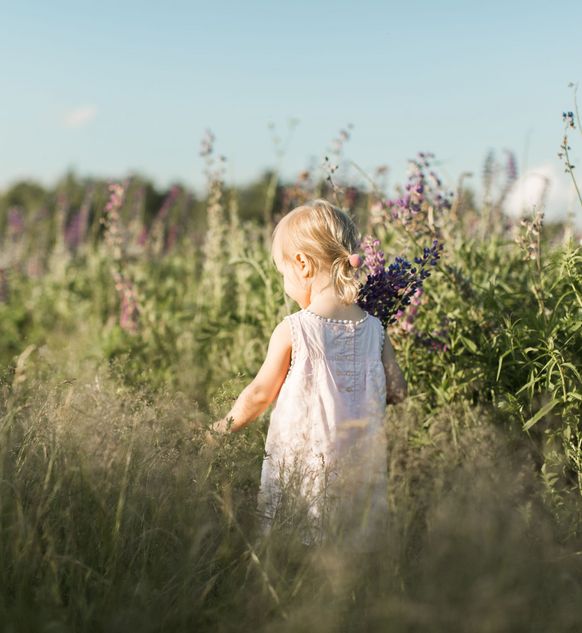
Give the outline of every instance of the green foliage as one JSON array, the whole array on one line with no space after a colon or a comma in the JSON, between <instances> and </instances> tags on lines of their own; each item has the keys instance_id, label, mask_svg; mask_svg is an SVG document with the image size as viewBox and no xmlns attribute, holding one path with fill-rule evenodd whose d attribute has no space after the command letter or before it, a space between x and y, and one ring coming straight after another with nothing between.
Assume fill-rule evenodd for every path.
<instances>
[{"instance_id":1,"label":"green foliage","mask_svg":"<svg viewBox=\"0 0 582 633\"><path fill-rule=\"evenodd\" d=\"M124 389L104 367L77 364L78 348L69 340L60 349L31 354L20 363L17 383L0 383L4 397L0 409L0 552L0 618L3 628L77 630L204 631L275 630L412 630L451 631L451 622L459 622L480 633L492 630L571 631L578 624L582 585L575 534L582 518L582 506L572 501L554 514L547 511L532 451L523 433L504 431L505 421L492 407L477 407L461 402L427 415L419 404L409 401L388 410L390 526L373 555L354 555L334 540L305 551L296 531L302 515L296 509L293 522L277 524L269 536L260 538L254 509L264 441L264 419L241 434L222 437L212 452L204 445L203 430L208 421L188 395L167 390L153 399L147 390ZM216 414L237 392L238 384L219 387L211 407Z\"/></svg>"},{"instance_id":2,"label":"green foliage","mask_svg":"<svg viewBox=\"0 0 582 633\"><path fill-rule=\"evenodd\" d=\"M137 332L126 331L119 317L122 306L110 273L110 253L99 244L71 253L64 250L43 276L31 278L22 267L11 269L9 298L0 305L4 326L0 334L0 359L8 366L26 345L50 343L51 334L74 333L80 320L90 324L92 350L98 349L119 380L129 387L150 389L152 393L168 388L194 392L202 406L208 406L216 389L238 375L250 380L262 364L271 332L284 315L296 309L285 296L279 276L271 262L261 226L239 223L237 199L218 194L209 208L214 226L201 245L184 234L169 253L151 251L147 243L138 249L126 233L127 246L117 265L132 284L140 311ZM394 326L390 333L414 399L423 403L427 411L465 399L473 404L490 403L506 413L540 446L540 466L550 458L544 444L561 446L561 461L551 458L556 487L576 487L582 492L580 469L580 431L575 421L581 409L582 389L579 358L582 347L582 254L575 242L540 241L538 257L524 257L523 241L509 241L502 231L493 232L486 241L464 234L461 226L449 219L444 231L448 236L442 261L427 283L422 306L411 333ZM414 236L394 223L376 227L386 254L416 255L420 246ZM129 211L124 206L120 221L129 221ZM213 255L204 260L201 251Z\"/></svg>"},{"instance_id":3,"label":"green foliage","mask_svg":"<svg viewBox=\"0 0 582 633\"><path fill-rule=\"evenodd\" d=\"M282 522L266 540L259 537L254 509L269 413L243 432L221 438L213 451L204 443L207 426L227 412L263 362L272 331L285 315L299 308L287 298L271 259L264 225L248 221L273 179L268 175L239 197L215 182L206 204L179 195L156 230L157 206L167 200L136 179L129 184L115 224L100 224L108 190L96 187L84 240L75 246L64 232L65 209L3 242L9 262L0 281L0 551L0 622L32 629L72 630L338 630L346 621L353 630L450 630L460 622L472 631L510 630L569 631L578 626L582 579L576 564L582 532L582 326L582 249L572 240L535 228L535 219L517 242L500 227L483 238L475 205L435 220L434 231L446 244L442 259L426 284L417 316L408 330L399 321L389 332L409 385L409 401L387 410L392 523L378 554L363 565L331 543L306 553L293 526L300 525L301 506L290 505L291 523ZM372 227L388 257L417 255L424 245L416 233L393 222L372 223L366 197L356 214ZM73 175L58 185L75 204L83 201ZM126 322L128 295L138 308Z\"/></svg>"}]
</instances>

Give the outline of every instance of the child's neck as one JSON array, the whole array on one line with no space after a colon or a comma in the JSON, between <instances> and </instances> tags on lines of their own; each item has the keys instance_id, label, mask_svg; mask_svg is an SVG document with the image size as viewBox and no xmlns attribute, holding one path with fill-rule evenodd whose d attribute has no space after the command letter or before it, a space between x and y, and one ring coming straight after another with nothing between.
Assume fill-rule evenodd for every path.
<instances>
[{"instance_id":1,"label":"child's neck","mask_svg":"<svg viewBox=\"0 0 582 633\"><path fill-rule=\"evenodd\" d=\"M365 313L356 303L350 304L342 303L337 296L326 293L321 293L310 296L310 302L305 309L324 317L335 319L342 319L357 320L363 317Z\"/></svg>"}]
</instances>

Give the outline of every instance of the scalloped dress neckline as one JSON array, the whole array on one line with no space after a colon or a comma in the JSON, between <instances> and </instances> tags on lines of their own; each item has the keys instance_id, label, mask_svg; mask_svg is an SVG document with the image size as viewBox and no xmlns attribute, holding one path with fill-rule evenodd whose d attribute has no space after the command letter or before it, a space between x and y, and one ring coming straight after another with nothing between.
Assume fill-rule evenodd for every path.
<instances>
[{"instance_id":1,"label":"scalloped dress neckline","mask_svg":"<svg viewBox=\"0 0 582 633\"><path fill-rule=\"evenodd\" d=\"M369 313L365 311L365 316L360 319L356 321L351 320L347 319L336 319L320 315L313 312L307 308L304 308L302 311L324 321L334 323L357 325L365 321L369 317Z\"/></svg>"}]
</instances>

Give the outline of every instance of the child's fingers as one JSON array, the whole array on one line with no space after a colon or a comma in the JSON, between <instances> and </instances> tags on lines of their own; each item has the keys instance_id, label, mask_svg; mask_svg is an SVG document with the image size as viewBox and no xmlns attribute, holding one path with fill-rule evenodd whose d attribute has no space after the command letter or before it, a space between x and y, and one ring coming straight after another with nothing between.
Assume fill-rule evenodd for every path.
<instances>
[{"instance_id":1,"label":"child's fingers","mask_svg":"<svg viewBox=\"0 0 582 633\"><path fill-rule=\"evenodd\" d=\"M227 420L226 418L222 418L214 423L210 427L213 432L221 434L226 433L227 433L229 425Z\"/></svg>"},{"instance_id":2,"label":"child's fingers","mask_svg":"<svg viewBox=\"0 0 582 633\"><path fill-rule=\"evenodd\" d=\"M218 441L215 433L214 433L209 430L207 430L204 436L205 443L209 446L210 446L214 447L218 445Z\"/></svg>"},{"instance_id":3,"label":"child's fingers","mask_svg":"<svg viewBox=\"0 0 582 633\"><path fill-rule=\"evenodd\" d=\"M202 438L205 451L210 451L216 448L220 445L221 440L220 438L228 432L227 425L228 427L227 420L223 418L205 428L201 425L198 426L202 432Z\"/></svg>"}]
</instances>

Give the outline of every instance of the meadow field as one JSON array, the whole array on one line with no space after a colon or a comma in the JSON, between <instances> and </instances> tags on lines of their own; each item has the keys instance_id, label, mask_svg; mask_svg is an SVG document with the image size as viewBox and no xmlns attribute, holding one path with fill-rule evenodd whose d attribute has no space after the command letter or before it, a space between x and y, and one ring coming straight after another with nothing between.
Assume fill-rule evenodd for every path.
<instances>
[{"instance_id":1,"label":"meadow field","mask_svg":"<svg viewBox=\"0 0 582 633\"><path fill-rule=\"evenodd\" d=\"M208 193L199 199L179 185L160 195L136 176L112 183L66 176L52 192L23 183L2 194L0 205L0 627L5 632L180 631L374 631L503 633L582 631L582 251L580 231L572 223L545 223L543 199L519 219L506 214L505 202L517 175L513 158L488 155L482 172L484 194L474 195L463 176L452 189L443 184L433 155L421 153L412 161L408 187L386 191L382 167L356 187L336 182L335 157L327 159L327 177L305 172L293 183L282 183L275 170L247 189L230 188L210 134L201 148L207 167ZM270 257L270 235L278 219L297 204L321 196L349 211L363 234L376 238L389 263L399 256L411 261L436 240L444 247L423 289L390 327L391 339L409 386L408 400L387 407L390 524L376 556L353 556L333 540L305 550L296 532L302 512L292 509L266 539L259 538L254 511L270 409L241 433L218 437L214 449L204 443L206 427L225 414L263 362L271 332L285 315L298 309L285 294Z\"/></svg>"}]
</instances>

